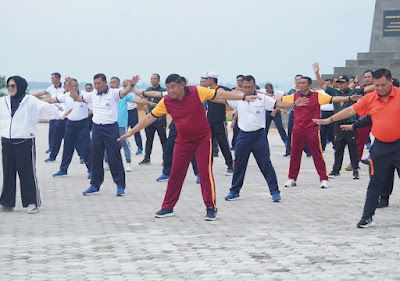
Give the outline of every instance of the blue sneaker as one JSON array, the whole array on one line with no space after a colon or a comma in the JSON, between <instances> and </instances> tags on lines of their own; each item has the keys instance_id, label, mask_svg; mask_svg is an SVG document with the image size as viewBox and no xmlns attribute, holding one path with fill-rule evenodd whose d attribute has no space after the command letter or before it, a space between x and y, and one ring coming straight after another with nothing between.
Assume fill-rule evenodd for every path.
<instances>
[{"instance_id":1,"label":"blue sneaker","mask_svg":"<svg viewBox=\"0 0 400 281\"><path fill-rule=\"evenodd\" d=\"M47 163L51 162L55 162L57 160L50 157L46 158L48 159L45 159L46 164Z\"/></svg>"},{"instance_id":2,"label":"blue sneaker","mask_svg":"<svg viewBox=\"0 0 400 281\"><path fill-rule=\"evenodd\" d=\"M200 184L200 179L199 175L197 175L196 184Z\"/></svg>"},{"instance_id":3,"label":"blue sneaker","mask_svg":"<svg viewBox=\"0 0 400 281\"><path fill-rule=\"evenodd\" d=\"M117 187L116 197L117 196L124 196L125 194L125 190L124 192L125 188L121 187Z\"/></svg>"},{"instance_id":4,"label":"blue sneaker","mask_svg":"<svg viewBox=\"0 0 400 281\"><path fill-rule=\"evenodd\" d=\"M88 179L92 179L92 172L90 171L88 171Z\"/></svg>"},{"instance_id":5,"label":"blue sneaker","mask_svg":"<svg viewBox=\"0 0 400 281\"><path fill-rule=\"evenodd\" d=\"M169 180L169 176L163 174L155 180L158 182L164 182Z\"/></svg>"},{"instance_id":6,"label":"blue sneaker","mask_svg":"<svg viewBox=\"0 0 400 281\"><path fill-rule=\"evenodd\" d=\"M85 159L81 157L80 160L80 164L85 164Z\"/></svg>"},{"instance_id":7,"label":"blue sneaker","mask_svg":"<svg viewBox=\"0 0 400 281\"><path fill-rule=\"evenodd\" d=\"M136 152L136 155L138 155L142 154L143 150L140 148L138 148Z\"/></svg>"},{"instance_id":8,"label":"blue sneaker","mask_svg":"<svg viewBox=\"0 0 400 281\"><path fill-rule=\"evenodd\" d=\"M155 217L158 218L162 218L170 216L174 216L174 214L173 209L163 209L159 210L156 214L155 212Z\"/></svg>"},{"instance_id":9,"label":"blue sneaker","mask_svg":"<svg viewBox=\"0 0 400 281\"><path fill-rule=\"evenodd\" d=\"M53 175L54 178L65 177L67 176L67 173L64 173L60 171L59 171L54 174Z\"/></svg>"},{"instance_id":10,"label":"blue sneaker","mask_svg":"<svg viewBox=\"0 0 400 281\"><path fill-rule=\"evenodd\" d=\"M51 154L52 150L50 148L46 150L46 154Z\"/></svg>"},{"instance_id":11,"label":"blue sneaker","mask_svg":"<svg viewBox=\"0 0 400 281\"><path fill-rule=\"evenodd\" d=\"M83 192L83 195L88 196L95 195L99 194L99 189L93 186L90 186L87 190Z\"/></svg>"},{"instance_id":12,"label":"blue sneaker","mask_svg":"<svg viewBox=\"0 0 400 281\"><path fill-rule=\"evenodd\" d=\"M213 208L215 207L207 207L206 211L206 215L204 219L207 221L214 221L216 219L217 211Z\"/></svg>"},{"instance_id":13,"label":"blue sneaker","mask_svg":"<svg viewBox=\"0 0 400 281\"><path fill-rule=\"evenodd\" d=\"M225 197L226 202L227 201L239 200L240 198L240 197L239 193L236 194L231 192Z\"/></svg>"},{"instance_id":14,"label":"blue sneaker","mask_svg":"<svg viewBox=\"0 0 400 281\"><path fill-rule=\"evenodd\" d=\"M281 198L279 193L276 193L272 195L272 198L273 202L277 202L281 201Z\"/></svg>"}]
</instances>

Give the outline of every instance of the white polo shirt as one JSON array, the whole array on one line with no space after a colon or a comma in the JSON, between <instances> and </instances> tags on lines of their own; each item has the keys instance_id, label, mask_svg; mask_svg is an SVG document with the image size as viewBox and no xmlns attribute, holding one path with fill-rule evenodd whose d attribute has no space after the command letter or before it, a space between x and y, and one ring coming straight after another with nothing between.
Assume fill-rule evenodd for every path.
<instances>
[{"instance_id":1,"label":"white polo shirt","mask_svg":"<svg viewBox=\"0 0 400 281\"><path fill-rule=\"evenodd\" d=\"M80 102L74 101L72 97L70 96L70 92L57 96L56 98L59 103L61 103L65 104L66 108L66 110L73 109L71 113L67 116L67 119L71 121L80 121L86 119L88 116L88 104L84 102Z\"/></svg>"},{"instance_id":2,"label":"white polo shirt","mask_svg":"<svg viewBox=\"0 0 400 281\"><path fill-rule=\"evenodd\" d=\"M45 91L46 93L50 95L51 98L56 98L60 95L64 94L64 88L62 87L62 83L60 83L60 87L57 87L57 88L53 85L49 86ZM66 106L64 105L57 105L60 107L65 111L66 110Z\"/></svg>"},{"instance_id":3,"label":"white polo shirt","mask_svg":"<svg viewBox=\"0 0 400 281\"><path fill-rule=\"evenodd\" d=\"M257 99L253 102L249 102L240 100L229 100L225 102L233 108L237 109L238 114L238 126L242 131L249 132L256 131L260 129L265 129L266 125L266 110L270 111L274 110L277 101L269 97L262 94L257 94L262 100Z\"/></svg>"},{"instance_id":4,"label":"white polo shirt","mask_svg":"<svg viewBox=\"0 0 400 281\"><path fill-rule=\"evenodd\" d=\"M83 101L87 103L92 103L93 109L93 118L92 120L94 124L103 125L112 124L117 122L118 118L118 103L120 99L120 89L115 89L107 88L106 93L100 94L95 90L92 92L82 94Z\"/></svg>"}]
</instances>

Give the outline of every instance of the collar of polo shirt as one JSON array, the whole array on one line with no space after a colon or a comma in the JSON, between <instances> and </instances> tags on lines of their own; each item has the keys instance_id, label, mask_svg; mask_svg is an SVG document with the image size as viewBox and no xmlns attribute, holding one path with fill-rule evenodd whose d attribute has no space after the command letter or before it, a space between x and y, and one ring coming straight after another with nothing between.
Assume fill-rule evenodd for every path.
<instances>
[{"instance_id":1,"label":"collar of polo shirt","mask_svg":"<svg viewBox=\"0 0 400 281\"><path fill-rule=\"evenodd\" d=\"M103 93L98 92L97 95L107 94L109 92L109 88L107 85L107 88L105 92Z\"/></svg>"},{"instance_id":2,"label":"collar of polo shirt","mask_svg":"<svg viewBox=\"0 0 400 281\"><path fill-rule=\"evenodd\" d=\"M307 95L302 94L304 93L300 91L300 96L309 96L313 93L312 92L310 89L309 92Z\"/></svg>"},{"instance_id":3,"label":"collar of polo shirt","mask_svg":"<svg viewBox=\"0 0 400 281\"><path fill-rule=\"evenodd\" d=\"M57 88L54 84L54 87L55 89L62 88L62 82L60 82L60 86L58 87Z\"/></svg>"}]
</instances>

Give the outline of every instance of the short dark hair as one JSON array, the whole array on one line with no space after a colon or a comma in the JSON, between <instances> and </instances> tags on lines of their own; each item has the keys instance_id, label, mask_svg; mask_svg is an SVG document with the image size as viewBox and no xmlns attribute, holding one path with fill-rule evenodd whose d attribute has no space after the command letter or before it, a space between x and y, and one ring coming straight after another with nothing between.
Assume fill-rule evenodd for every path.
<instances>
[{"instance_id":1,"label":"short dark hair","mask_svg":"<svg viewBox=\"0 0 400 281\"><path fill-rule=\"evenodd\" d=\"M93 87L94 86L90 83L86 83L85 85L86 86L84 87L89 86Z\"/></svg>"},{"instance_id":2,"label":"short dark hair","mask_svg":"<svg viewBox=\"0 0 400 281\"><path fill-rule=\"evenodd\" d=\"M273 85L270 83L268 83L264 86L267 87L268 86L272 88L273 90Z\"/></svg>"},{"instance_id":3,"label":"short dark hair","mask_svg":"<svg viewBox=\"0 0 400 281\"><path fill-rule=\"evenodd\" d=\"M390 71L386 69L380 69L376 70L373 74L374 79L379 79L383 77L384 77L388 80L392 80L392 75Z\"/></svg>"},{"instance_id":4,"label":"short dark hair","mask_svg":"<svg viewBox=\"0 0 400 281\"><path fill-rule=\"evenodd\" d=\"M106 77L103 73L99 73L94 76L94 80L99 78L103 80L101 81L107 81L106 78Z\"/></svg>"},{"instance_id":5,"label":"short dark hair","mask_svg":"<svg viewBox=\"0 0 400 281\"><path fill-rule=\"evenodd\" d=\"M397 78L393 78L392 81L393 86L398 87L400 87L400 83L398 79Z\"/></svg>"},{"instance_id":6,"label":"short dark hair","mask_svg":"<svg viewBox=\"0 0 400 281\"><path fill-rule=\"evenodd\" d=\"M241 75L237 75L236 78L236 79L240 78L244 78L244 75L240 74Z\"/></svg>"},{"instance_id":7,"label":"short dark hair","mask_svg":"<svg viewBox=\"0 0 400 281\"><path fill-rule=\"evenodd\" d=\"M77 83L78 83L78 87L79 85L79 83L77 79L73 78L70 79L74 81Z\"/></svg>"},{"instance_id":8,"label":"short dark hair","mask_svg":"<svg viewBox=\"0 0 400 281\"><path fill-rule=\"evenodd\" d=\"M304 77L302 76L304 75L298 74L294 77L295 79L300 76L300 77Z\"/></svg>"},{"instance_id":9,"label":"short dark hair","mask_svg":"<svg viewBox=\"0 0 400 281\"><path fill-rule=\"evenodd\" d=\"M218 83L218 78L212 78L217 85Z\"/></svg>"},{"instance_id":10,"label":"short dark hair","mask_svg":"<svg viewBox=\"0 0 400 281\"><path fill-rule=\"evenodd\" d=\"M307 84L310 85L312 84L312 79L310 77L304 76L300 79L306 79L307 80Z\"/></svg>"},{"instance_id":11,"label":"short dark hair","mask_svg":"<svg viewBox=\"0 0 400 281\"><path fill-rule=\"evenodd\" d=\"M373 75L373 71L369 69L365 71L364 71L363 75L365 75L367 73L371 73L371 75Z\"/></svg>"},{"instance_id":12,"label":"short dark hair","mask_svg":"<svg viewBox=\"0 0 400 281\"><path fill-rule=\"evenodd\" d=\"M333 78L332 76L332 83L335 78L338 79L340 78L338 76L334 76Z\"/></svg>"},{"instance_id":13,"label":"short dark hair","mask_svg":"<svg viewBox=\"0 0 400 281\"><path fill-rule=\"evenodd\" d=\"M180 84L178 83L182 83L182 79L180 75L176 74L170 74L166 79L165 84L168 84L174 82Z\"/></svg>"},{"instance_id":14,"label":"short dark hair","mask_svg":"<svg viewBox=\"0 0 400 281\"><path fill-rule=\"evenodd\" d=\"M323 81L328 82L333 82L332 79L326 79Z\"/></svg>"},{"instance_id":15,"label":"short dark hair","mask_svg":"<svg viewBox=\"0 0 400 281\"><path fill-rule=\"evenodd\" d=\"M253 81L255 85L256 83L255 78L251 75L247 75L243 77L243 81L251 82L252 81Z\"/></svg>"},{"instance_id":16,"label":"short dark hair","mask_svg":"<svg viewBox=\"0 0 400 281\"><path fill-rule=\"evenodd\" d=\"M113 76L113 78L112 76L110 80L113 79L117 79L119 83L120 81L121 80L117 77Z\"/></svg>"},{"instance_id":17,"label":"short dark hair","mask_svg":"<svg viewBox=\"0 0 400 281\"><path fill-rule=\"evenodd\" d=\"M349 78L354 80L355 78L355 76L352 76Z\"/></svg>"},{"instance_id":18,"label":"short dark hair","mask_svg":"<svg viewBox=\"0 0 400 281\"><path fill-rule=\"evenodd\" d=\"M155 75L159 78L157 79L160 80L160 75L158 73L154 73L151 75Z\"/></svg>"},{"instance_id":19,"label":"short dark hair","mask_svg":"<svg viewBox=\"0 0 400 281\"><path fill-rule=\"evenodd\" d=\"M57 72L53 72L55 73L50 74L55 76L59 79L61 79L61 74Z\"/></svg>"},{"instance_id":20,"label":"short dark hair","mask_svg":"<svg viewBox=\"0 0 400 281\"><path fill-rule=\"evenodd\" d=\"M186 78L183 76L181 76L181 82L185 84L186 86Z\"/></svg>"}]
</instances>

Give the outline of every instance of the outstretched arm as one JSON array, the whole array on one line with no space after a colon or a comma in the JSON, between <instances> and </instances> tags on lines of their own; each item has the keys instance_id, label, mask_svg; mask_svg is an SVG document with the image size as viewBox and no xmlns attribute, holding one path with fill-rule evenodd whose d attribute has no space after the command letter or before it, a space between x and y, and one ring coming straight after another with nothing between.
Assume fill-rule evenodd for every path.
<instances>
[{"instance_id":1,"label":"outstretched arm","mask_svg":"<svg viewBox=\"0 0 400 281\"><path fill-rule=\"evenodd\" d=\"M72 81L71 77L67 77L65 78L65 82L66 88L67 86L70 90L70 95L74 100L75 101L80 102L84 102L83 97L78 94L79 93L75 91L71 86L71 81Z\"/></svg>"},{"instance_id":2,"label":"outstretched arm","mask_svg":"<svg viewBox=\"0 0 400 281\"><path fill-rule=\"evenodd\" d=\"M120 90L120 97L121 99L125 97L127 94L131 92L133 88L137 83L140 79L141 78L137 75L134 75L130 81L130 85L129 85L125 88Z\"/></svg>"},{"instance_id":3,"label":"outstretched arm","mask_svg":"<svg viewBox=\"0 0 400 281\"><path fill-rule=\"evenodd\" d=\"M322 125L326 125L332 123L336 121L345 119L352 116L356 114L356 111L355 111L353 106L350 106L328 118L324 119L311 119L317 124Z\"/></svg>"},{"instance_id":4,"label":"outstretched arm","mask_svg":"<svg viewBox=\"0 0 400 281\"><path fill-rule=\"evenodd\" d=\"M222 101L223 102L227 100L244 100L250 102L254 101L257 99L261 99L261 97L259 97L256 95L245 95L244 93L240 93L222 90L223 89L218 89L214 99L212 101L217 103Z\"/></svg>"},{"instance_id":5,"label":"outstretched arm","mask_svg":"<svg viewBox=\"0 0 400 281\"><path fill-rule=\"evenodd\" d=\"M336 103L350 101L356 101L362 98L362 95L355 94L351 96L336 96L332 97L332 103Z\"/></svg>"},{"instance_id":6,"label":"outstretched arm","mask_svg":"<svg viewBox=\"0 0 400 281\"><path fill-rule=\"evenodd\" d=\"M318 83L322 90L326 91L326 87L327 87L325 83L321 77L319 73L319 69L320 70L318 62L315 62L313 65L313 69Z\"/></svg>"},{"instance_id":7,"label":"outstretched arm","mask_svg":"<svg viewBox=\"0 0 400 281\"><path fill-rule=\"evenodd\" d=\"M151 114L147 114L144 118L141 119L137 125L136 125L130 130L125 134L116 140L120 141L124 140L130 137L141 130L145 128L157 120L158 119Z\"/></svg>"},{"instance_id":8,"label":"outstretched arm","mask_svg":"<svg viewBox=\"0 0 400 281\"><path fill-rule=\"evenodd\" d=\"M307 104L308 104L309 100L307 97L301 97L303 98L298 98L297 100L293 102L287 101L278 100L276 103L276 107L283 108L289 108L295 106L303 106Z\"/></svg>"},{"instance_id":9,"label":"outstretched arm","mask_svg":"<svg viewBox=\"0 0 400 281\"><path fill-rule=\"evenodd\" d=\"M150 97L161 98L163 97L162 92L156 91L140 91L136 89L131 90L137 95L143 98L144 97Z\"/></svg>"}]
</instances>

